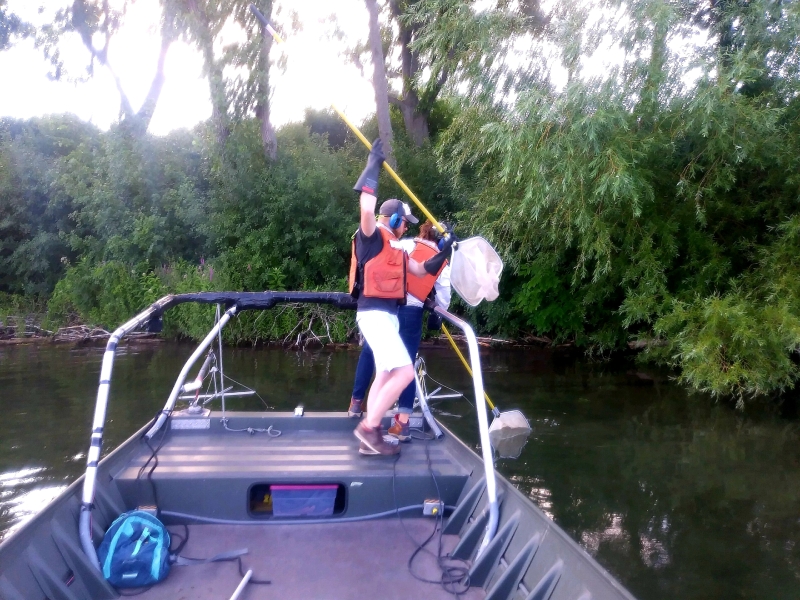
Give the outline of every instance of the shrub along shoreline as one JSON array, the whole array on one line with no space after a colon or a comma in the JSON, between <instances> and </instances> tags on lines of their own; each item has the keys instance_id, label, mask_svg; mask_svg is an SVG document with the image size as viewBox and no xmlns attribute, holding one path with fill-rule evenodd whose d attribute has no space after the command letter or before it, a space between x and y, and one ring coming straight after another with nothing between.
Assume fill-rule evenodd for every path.
<instances>
[{"instance_id":1,"label":"shrub along shoreline","mask_svg":"<svg viewBox=\"0 0 800 600\"><path fill-rule=\"evenodd\" d=\"M480 233L495 244L506 263L498 300L473 309L455 301L453 311L469 320L479 335L555 346L569 344L594 357L607 357L636 345L638 360L676 368L685 386L743 403L754 397L777 399L800 379L800 202L800 178L785 175L800 172L800 96L780 108L765 108L761 99L727 93L723 79L707 80L692 97L677 98L653 121L637 120L621 97L607 96L599 111L584 104L605 92L577 83L558 97L528 92L510 112L454 102L440 102L430 141L419 148L407 138L397 114L395 148L398 170L436 216L454 223L461 238ZM43 315L35 325L49 332L77 324L111 330L156 299L170 293L221 290L344 290L352 237L359 214L352 187L363 164L364 148L348 135L334 135L332 115L309 113L305 121L278 129L278 157L266 160L256 119L237 120L223 146L207 124L161 137L132 135L121 126L104 132L69 115L19 121L0 118L0 315ZM353 317L327 307L285 306L259 314L244 313L223 332L227 344L346 344L356 331ZM165 337L199 339L212 323L214 307L182 306L166 315ZM381 179L381 197L404 197L393 181ZM705 137L695 127L704 114L718 114ZM744 153L732 161L728 149L738 143ZM362 128L369 139L377 134L374 121Z\"/></svg>"}]
</instances>

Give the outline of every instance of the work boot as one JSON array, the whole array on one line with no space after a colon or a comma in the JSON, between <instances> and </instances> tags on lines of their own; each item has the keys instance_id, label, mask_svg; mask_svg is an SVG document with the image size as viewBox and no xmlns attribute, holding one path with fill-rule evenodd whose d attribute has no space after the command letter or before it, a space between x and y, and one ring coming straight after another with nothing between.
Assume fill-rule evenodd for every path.
<instances>
[{"instance_id":1,"label":"work boot","mask_svg":"<svg viewBox=\"0 0 800 600\"><path fill-rule=\"evenodd\" d=\"M399 445L395 444L389 444L384 439L380 427L372 428L367 425L363 420L354 430L354 434L368 450L375 454L379 454L385 456L397 455L400 451ZM363 453L360 446L359 452Z\"/></svg>"},{"instance_id":2,"label":"work boot","mask_svg":"<svg viewBox=\"0 0 800 600\"><path fill-rule=\"evenodd\" d=\"M401 442L405 443L411 441L409 426L409 422L403 423L400 421L399 414L395 414L394 417L393 423L388 430L388 434L396 438Z\"/></svg>"},{"instance_id":3,"label":"work boot","mask_svg":"<svg viewBox=\"0 0 800 600\"><path fill-rule=\"evenodd\" d=\"M376 455L380 454L374 451L368 446L363 442L359 442L359 453L366 456Z\"/></svg>"},{"instance_id":4,"label":"work boot","mask_svg":"<svg viewBox=\"0 0 800 600\"><path fill-rule=\"evenodd\" d=\"M364 401L353 398L352 397L348 411L348 416L355 418L360 418L363 413L362 405Z\"/></svg>"}]
</instances>

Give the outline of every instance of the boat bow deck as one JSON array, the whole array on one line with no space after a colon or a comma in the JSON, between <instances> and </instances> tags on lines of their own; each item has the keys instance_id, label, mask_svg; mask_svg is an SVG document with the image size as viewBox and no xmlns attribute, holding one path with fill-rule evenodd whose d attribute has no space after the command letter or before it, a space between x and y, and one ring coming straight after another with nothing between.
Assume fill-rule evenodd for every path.
<instances>
[{"instance_id":1,"label":"boat bow deck","mask_svg":"<svg viewBox=\"0 0 800 600\"><path fill-rule=\"evenodd\" d=\"M276 438L264 432L252 433L226 431L221 421L221 413L202 420L190 417L172 417L162 447L157 451L158 463L150 478L156 491L155 497L146 475L153 463L140 473L153 451L142 443L129 462L112 475L124 497L140 505L157 503L162 513L192 514L196 523L208 519L247 521L260 517L251 511L248 502L250 488L255 485L276 484L338 484L346 489L346 505L334 518L350 519L389 513L397 508L421 505L426 498L440 498L448 505L455 505L472 470L442 441L404 443L399 459L358 454L358 441L351 433L357 421L333 413L292 418L286 415L257 413L228 419L229 429L267 429L271 425L281 433ZM208 429L187 429L193 422Z\"/></svg>"}]
</instances>

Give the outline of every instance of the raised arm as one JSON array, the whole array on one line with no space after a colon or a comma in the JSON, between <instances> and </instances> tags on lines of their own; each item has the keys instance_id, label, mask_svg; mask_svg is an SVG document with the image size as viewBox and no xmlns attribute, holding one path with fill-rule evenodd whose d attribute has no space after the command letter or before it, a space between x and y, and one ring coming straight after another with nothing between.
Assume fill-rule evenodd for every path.
<instances>
[{"instance_id":1,"label":"raised arm","mask_svg":"<svg viewBox=\"0 0 800 600\"><path fill-rule=\"evenodd\" d=\"M360 196L360 226L361 230L365 236L370 237L374 232L377 226L376 223L375 209L377 200L376 196L370 194L366 192L362 192Z\"/></svg>"},{"instance_id":2,"label":"raised arm","mask_svg":"<svg viewBox=\"0 0 800 600\"><path fill-rule=\"evenodd\" d=\"M376 228L375 210L377 198L378 181L381 167L385 159L382 148L382 142L380 138L374 141L364 169L354 187L355 191L360 192L360 226L364 235L371 236Z\"/></svg>"}]
</instances>

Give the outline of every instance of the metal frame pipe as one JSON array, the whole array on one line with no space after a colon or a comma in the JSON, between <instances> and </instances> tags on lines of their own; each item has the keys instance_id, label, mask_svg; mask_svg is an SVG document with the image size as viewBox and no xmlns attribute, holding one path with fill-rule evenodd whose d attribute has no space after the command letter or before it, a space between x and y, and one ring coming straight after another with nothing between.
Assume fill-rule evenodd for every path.
<instances>
[{"instance_id":1,"label":"metal frame pipe","mask_svg":"<svg viewBox=\"0 0 800 600\"><path fill-rule=\"evenodd\" d=\"M190 294L179 296L166 296L120 327L110 336L103 359L100 377L83 489L79 527L80 540L84 552L94 566L101 570L92 538L91 518L97 478L97 470L101 454L103 431L106 415L113 364L118 343L127 334L154 317L159 317L170 306L187 301L204 302L217 302L221 299L238 302L226 311L187 361L178 377L163 410L145 435L149 440L161 428L174 407L175 401L183 390L188 371L219 334L221 330L238 311L240 302L246 303L250 296L260 296L253 302L252 308L266 308L274 304L273 296L280 297L280 301L303 301L343 305L342 294L301 294L297 295L276 293L262 299L259 294ZM485 404L479 401L484 395L482 375L476 337L471 327L464 321L441 308L430 306L440 316L463 331L467 340L472 371L480 436L487 488L490 516L483 540L478 551L479 556L496 534L499 521L496 478L488 431L488 418Z\"/></svg>"},{"instance_id":2,"label":"metal frame pipe","mask_svg":"<svg viewBox=\"0 0 800 600\"><path fill-rule=\"evenodd\" d=\"M87 455L87 466L83 486L81 508L79 520L79 535L82 547L86 555L99 571L100 566L91 536L91 516L96 488L97 470L101 454L103 434L107 408L113 364L118 343L128 333L134 330L154 316L159 314L163 307L171 301L174 296L166 296L114 331L109 338L103 358L91 434L90 446Z\"/></svg>"},{"instance_id":3,"label":"metal frame pipe","mask_svg":"<svg viewBox=\"0 0 800 600\"><path fill-rule=\"evenodd\" d=\"M190 369L198 359L214 341L220 331L237 312L236 305L226 311L189 358L182 369L174 385L165 405L154 424L145 435L148 440L152 438L160 429L173 409L178 396L184 391L184 383Z\"/></svg>"},{"instance_id":4,"label":"metal frame pipe","mask_svg":"<svg viewBox=\"0 0 800 600\"><path fill-rule=\"evenodd\" d=\"M488 416L485 403L481 401L484 396L484 391L477 339L474 332L469 324L440 307L434 305L428 307L464 332L469 350L469 356L472 367L471 372L473 379L475 398L475 407L478 418L480 442L485 474L487 496L489 505L489 519L482 542L478 550L477 556L481 555L483 551L495 536L499 522L499 507L497 495L497 486L489 432Z\"/></svg>"}]
</instances>

